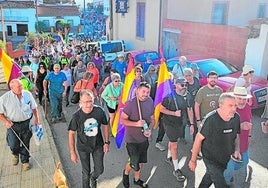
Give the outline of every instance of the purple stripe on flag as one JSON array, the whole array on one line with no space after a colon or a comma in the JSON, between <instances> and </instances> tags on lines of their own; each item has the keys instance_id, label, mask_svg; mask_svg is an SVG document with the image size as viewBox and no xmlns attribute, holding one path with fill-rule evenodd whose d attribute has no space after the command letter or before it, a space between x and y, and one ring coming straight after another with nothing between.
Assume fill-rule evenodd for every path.
<instances>
[{"instance_id":1,"label":"purple stripe on flag","mask_svg":"<svg viewBox=\"0 0 268 188\"><path fill-rule=\"evenodd\" d=\"M159 85L157 89L157 92L155 98L154 106L156 106L163 101L163 98L170 94L174 91L173 85L170 79L167 80Z\"/></svg>"},{"instance_id":2,"label":"purple stripe on flag","mask_svg":"<svg viewBox=\"0 0 268 188\"><path fill-rule=\"evenodd\" d=\"M13 63L13 64L10 76L9 81L11 81L13 79L20 78L21 76L21 71L19 66L15 63Z\"/></svg>"}]
</instances>

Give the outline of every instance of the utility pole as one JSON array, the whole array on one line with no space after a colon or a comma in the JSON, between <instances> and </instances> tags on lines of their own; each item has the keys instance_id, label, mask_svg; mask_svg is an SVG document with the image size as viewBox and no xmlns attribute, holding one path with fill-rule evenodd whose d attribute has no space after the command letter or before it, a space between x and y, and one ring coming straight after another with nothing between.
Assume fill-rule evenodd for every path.
<instances>
[{"instance_id":1,"label":"utility pole","mask_svg":"<svg viewBox=\"0 0 268 188\"><path fill-rule=\"evenodd\" d=\"M110 20L109 25L110 35L109 40L113 40L113 0L110 0Z\"/></svg>"},{"instance_id":2,"label":"utility pole","mask_svg":"<svg viewBox=\"0 0 268 188\"><path fill-rule=\"evenodd\" d=\"M6 44L5 28L4 17L4 15L2 5L1 6L1 15L2 21L1 19L2 27L2 31L3 43Z\"/></svg>"}]
</instances>

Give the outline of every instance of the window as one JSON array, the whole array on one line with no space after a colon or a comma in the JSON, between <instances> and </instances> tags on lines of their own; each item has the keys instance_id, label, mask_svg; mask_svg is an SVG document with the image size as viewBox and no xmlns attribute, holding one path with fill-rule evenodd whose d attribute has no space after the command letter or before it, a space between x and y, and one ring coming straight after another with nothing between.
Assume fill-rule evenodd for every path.
<instances>
[{"instance_id":1,"label":"window","mask_svg":"<svg viewBox=\"0 0 268 188\"><path fill-rule=\"evenodd\" d=\"M8 36L12 36L12 26L8 25L7 28L7 34Z\"/></svg>"},{"instance_id":2,"label":"window","mask_svg":"<svg viewBox=\"0 0 268 188\"><path fill-rule=\"evenodd\" d=\"M136 27L136 37L143 38L144 38L145 28L145 3L141 2L138 2L137 5L137 12Z\"/></svg>"},{"instance_id":3,"label":"window","mask_svg":"<svg viewBox=\"0 0 268 188\"><path fill-rule=\"evenodd\" d=\"M214 24L218 24L223 25L227 24L228 10L228 6L227 2L217 2L213 4L212 17L212 23Z\"/></svg>"},{"instance_id":4,"label":"window","mask_svg":"<svg viewBox=\"0 0 268 188\"><path fill-rule=\"evenodd\" d=\"M266 16L266 9L267 5L265 4L260 4L259 6L257 18L265 18Z\"/></svg>"},{"instance_id":5,"label":"window","mask_svg":"<svg viewBox=\"0 0 268 188\"><path fill-rule=\"evenodd\" d=\"M28 33L28 25L26 24L19 24L15 25L17 26L17 36L26 36L26 33Z\"/></svg>"}]
</instances>

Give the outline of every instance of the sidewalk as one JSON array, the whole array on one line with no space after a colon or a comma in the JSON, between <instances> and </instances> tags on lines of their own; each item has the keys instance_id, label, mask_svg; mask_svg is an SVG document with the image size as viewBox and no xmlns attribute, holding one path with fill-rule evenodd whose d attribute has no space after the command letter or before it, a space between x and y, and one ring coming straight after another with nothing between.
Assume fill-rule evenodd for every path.
<instances>
[{"instance_id":1,"label":"sidewalk","mask_svg":"<svg viewBox=\"0 0 268 188\"><path fill-rule=\"evenodd\" d=\"M39 114L40 118L40 122L43 126L44 130L44 136L42 142L40 146L36 146L33 138L31 139L30 150L32 156L30 159L30 163L31 169L27 172L22 171L22 166L20 162L17 166L13 166L11 161L12 157L11 151L7 145L6 138L6 129L3 123L0 123L0 160L0 188L25 188L29 187L38 188L43 188L54 187L53 182L53 176L55 168L55 164L59 161L59 156L57 151L55 145L51 131L49 125L46 120L44 114L42 107L38 106ZM1 89L0 93L4 93ZM34 160L36 158L37 162ZM38 162L40 165L39 167Z\"/></svg>"}]
</instances>

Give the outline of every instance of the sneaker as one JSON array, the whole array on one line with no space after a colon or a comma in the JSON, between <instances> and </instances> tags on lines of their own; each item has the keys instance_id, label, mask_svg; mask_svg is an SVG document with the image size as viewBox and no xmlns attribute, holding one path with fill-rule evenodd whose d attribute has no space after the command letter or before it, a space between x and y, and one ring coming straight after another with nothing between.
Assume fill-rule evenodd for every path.
<instances>
[{"instance_id":1,"label":"sneaker","mask_svg":"<svg viewBox=\"0 0 268 188\"><path fill-rule=\"evenodd\" d=\"M165 151L165 146L161 145L160 141L159 143L158 141L155 146L157 148L161 151Z\"/></svg>"},{"instance_id":2,"label":"sneaker","mask_svg":"<svg viewBox=\"0 0 268 188\"><path fill-rule=\"evenodd\" d=\"M134 177L133 181L135 185L138 185L143 188L148 188L148 185L145 183L143 183L145 182L140 179L136 181Z\"/></svg>"},{"instance_id":3,"label":"sneaker","mask_svg":"<svg viewBox=\"0 0 268 188\"><path fill-rule=\"evenodd\" d=\"M129 175L127 175L125 174L125 170L123 170L123 184L124 188L129 188L130 187L129 180Z\"/></svg>"},{"instance_id":4,"label":"sneaker","mask_svg":"<svg viewBox=\"0 0 268 188\"><path fill-rule=\"evenodd\" d=\"M173 166L173 162L171 157L167 158L166 159L165 161L170 165Z\"/></svg>"},{"instance_id":5,"label":"sneaker","mask_svg":"<svg viewBox=\"0 0 268 188\"><path fill-rule=\"evenodd\" d=\"M200 151L197 156L197 159L200 160L204 157L202 155Z\"/></svg>"},{"instance_id":6,"label":"sneaker","mask_svg":"<svg viewBox=\"0 0 268 188\"><path fill-rule=\"evenodd\" d=\"M90 187L92 188L96 188L97 186L97 179L94 179L92 176L90 179Z\"/></svg>"},{"instance_id":7,"label":"sneaker","mask_svg":"<svg viewBox=\"0 0 268 188\"><path fill-rule=\"evenodd\" d=\"M19 162L19 156L17 155L13 155L12 162L12 163L15 167Z\"/></svg>"},{"instance_id":8,"label":"sneaker","mask_svg":"<svg viewBox=\"0 0 268 188\"><path fill-rule=\"evenodd\" d=\"M173 171L173 175L176 177L179 182L181 182L185 180L187 178L181 173L183 172L179 169L175 170L177 171Z\"/></svg>"},{"instance_id":9,"label":"sneaker","mask_svg":"<svg viewBox=\"0 0 268 188\"><path fill-rule=\"evenodd\" d=\"M29 163L23 163L22 166L22 170L25 171L29 170L30 168L30 167Z\"/></svg>"}]
</instances>

